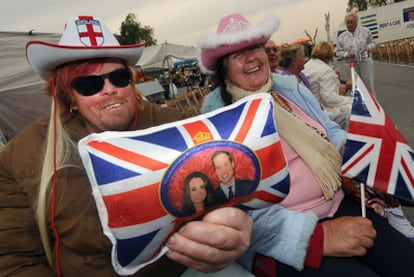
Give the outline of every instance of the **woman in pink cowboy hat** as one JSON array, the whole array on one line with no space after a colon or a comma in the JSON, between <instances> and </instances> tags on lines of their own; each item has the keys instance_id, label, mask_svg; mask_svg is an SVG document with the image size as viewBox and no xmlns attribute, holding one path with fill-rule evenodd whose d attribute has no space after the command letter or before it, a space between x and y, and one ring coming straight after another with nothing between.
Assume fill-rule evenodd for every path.
<instances>
[{"instance_id":1,"label":"woman in pink cowboy hat","mask_svg":"<svg viewBox=\"0 0 414 277\"><path fill-rule=\"evenodd\" d=\"M251 25L242 14L232 14L221 18L216 33L204 35L198 42L200 67L206 72L214 74L217 87L205 97L201 111L205 113L226 106L257 93L271 93L274 100L274 117L284 153L288 164L291 183L289 193L280 204L259 210L249 212L253 219L253 229L249 251L238 260L246 267L251 268L259 276L411 276L414 271L412 259L414 252L414 244L407 238L392 227L387 221L372 210L367 210L367 218L361 217L360 203L349 198L343 191L340 172L342 159L340 151L346 139L346 133L322 111L319 103L311 91L294 77L271 73L269 63L264 46L278 26L278 20L273 18L255 26ZM307 220L296 220L294 213L282 215L288 210L306 214ZM291 223L291 229L279 223L282 221ZM315 214L318 219L316 224L312 219ZM289 235L295 235L296 239L289 239ZM253 259L256 252L260 254Z\"/></svg>"},{"instance_id":2,"label":"woman in pink cowboy hat","mask_svg":"<svg viewBox=\"0 0 414 277\"><path fill-rule=\"evenodd\" d=\"M80 16L69 19L59 44L31 40L27 45L27 59L33 70L45 80L44 92L53 98L50 116L41 119L24 128L0 153L0 246L0 271L2 276L118 276L111 262L111 241L106 237L99 221L97 209L88 179L77 150L77 142L88 134L106 131L122 131L142 129L180 119L184 116L172 110L145 102L135 88L133 68L142 54L144 43L121 46L100 19L90 16ZM127 275L140 276L178 276L188 266L207 272L223 268L247 249L251 231L251 220L245 213L235 208L222 208L209 213L203 220L188 223L165 243L170 250L158 260L136 272L128 271Z\"/></svg>"}]
</instances>

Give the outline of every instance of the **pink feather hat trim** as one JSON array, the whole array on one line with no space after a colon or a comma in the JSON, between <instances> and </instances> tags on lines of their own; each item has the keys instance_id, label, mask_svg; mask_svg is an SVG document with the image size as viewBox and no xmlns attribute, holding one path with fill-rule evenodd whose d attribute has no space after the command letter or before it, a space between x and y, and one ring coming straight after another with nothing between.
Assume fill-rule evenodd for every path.
<instances>
[{"instance_id":1,"label":"pink feather hat trim","mask_svg":"<svg viewBox=\"0 0 414 277\"><path fill-rule=\"evenodd\" d=\"M200 68L203 72L212 74L215 70L215 66L218 59L226 55L256 44L264 44L269 40L271 36L279 27L279 21L277 17L270 17L261 23L255 26L251 25L244 16L239 13L234 13L221 18L216 33L212 34L206 35L199 39L197 46L199 50L198 61Z\"/></svg>"}]
</instances>

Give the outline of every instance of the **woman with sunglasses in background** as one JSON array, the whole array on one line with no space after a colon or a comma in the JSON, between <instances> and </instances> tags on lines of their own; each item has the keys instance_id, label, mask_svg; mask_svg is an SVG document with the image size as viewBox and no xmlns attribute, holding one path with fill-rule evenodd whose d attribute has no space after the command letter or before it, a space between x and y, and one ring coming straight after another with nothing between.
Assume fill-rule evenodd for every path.
<instances>
[{"instance_id":1,"label":"woman with sunglasses in background","mask_svg":"<svg viewBox=\"0 0 414 277\"><path fill-rule=\"evenodd\" d=\"M264 45L267 56L268 56L271 72L276 73L281 73L282 69L281 65L280 67L280 62L281 58L280 49L275 43L273 40L268 40L270 41L267 41L265 45Z\"/></svg>"},{"instance_id":2,"label":"woman with sunglasses in background","mask_svg":"<svg viewBox=\"0 0 414 277\"><path fill-rule=\"evenodd\" d=\"M142 99L136 89L132 66L138 61L144 48L144 43L120 46L113 35L100 20L92 17L74 17L69 20L58 45L34 40L27 44L27 58L33 70L47 81L44 88L45 93L53 98L50 117L43 118L24 128L0 153L0 246L0 271L2 276L116 276L111 261L111 243L102 230L90 184L77 150L77 142L88 134L106 131L122 131L142 129L184 118L173 110L154 105ZM245 213L235 208L223 208L211 212L201 221L190 222L166 242L170 250L166 256L137 272L134 276L178 276L188 266L204 271L217 270L224 267L248 248L252 222ZM217 243L216 238L227 238Z\"/></svg>"}]
</instances>

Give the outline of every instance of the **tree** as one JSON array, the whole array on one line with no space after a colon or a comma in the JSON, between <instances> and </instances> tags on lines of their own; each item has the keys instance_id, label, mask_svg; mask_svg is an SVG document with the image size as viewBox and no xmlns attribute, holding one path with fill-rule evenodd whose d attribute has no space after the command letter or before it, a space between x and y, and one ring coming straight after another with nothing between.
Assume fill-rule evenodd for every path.
<instances>
[{"instance_id":1,"label":"tree","mask_svg":"<svg viewBox=\"0 0 414 277\"><path fill-rule=\"evenodd\" d=\"M135 14L129 13L126 18L121 24L120 30L120 34L114 34L117 39L121 45L135 44L141 42L139 41L146 40L146 46L150 46L154 45L158 42L154 37L154 31L152 27L148 26L144 26L139 22L137 21L137 17Z\"/></svg>"},{"instance_id":2,"label":"tree","mask_svg":"<svg viewBox=\"0 0 414 277\"><path fill-rule=\"evenodd\" d=\"M386 0L370 0L369 3L372 7L379 7L384 6L388 4L388 1Z\"/></svg>"},{"instance_id":3,"label":"tree","mask_svg":"<svg viewBox=\"0 0 414 277\"><path fill-rule=\"evenodd\" d=\"M354 10L359 11L368 9L367 8L368 4L366 0L349 0L348 3L348 9L346 10L350 11Z\"/></svg>"},{"instance_id":4,"label":"tree","mask_svg":"<svg viewBox=\"0 0 414 277\"><path fill-rule=\"evenodd\" d=\"M360 11L367 10L369 6L370 7L379 7L384 6L388 4L388 1L386 0L349 0L348 2L348 6L347 11L356 10L356 11Z\"/></svg>"}]
</instances>

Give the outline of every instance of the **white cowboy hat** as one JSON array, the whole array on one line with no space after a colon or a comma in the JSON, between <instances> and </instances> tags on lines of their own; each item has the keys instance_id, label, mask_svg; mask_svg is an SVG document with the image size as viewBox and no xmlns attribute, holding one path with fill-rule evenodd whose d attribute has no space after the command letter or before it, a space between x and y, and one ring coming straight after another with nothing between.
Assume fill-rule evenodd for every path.
<instances>
[{"instance_id":1,"label":"white cowboy hat","mask_svg":"<svg viewBox=\"0 0 414 277\"><path fill-rule=\"evenodd\" d=\"M115 37L101 20L92 16L80 16L70 18L67 23L61 38L58 44L50 43L42 41L31 41L26 44L26 55L29 63L33 70L45 80L49 80L51 71L60 65L68 62L93 58L119 58L124 60L130 65L135 65L138 61L144 49L145 41L132 45L120 45Z\"/></svg>"},{"instance_id":2,"label":"white cowboy hat","mask_svg":"<svg viewBox=\"0 0 414 277\"><path fill-rule=\"evenodd\" d=\"M243 15L237 13L224 16L220 21L216 33L208 35L206 35L199 39L198 44L199 51L198 62L201 70L206 73L214 73L217 60L226 55L256 44L264 44L269 40L271 36L279 27L279 21L277 17L270 17L260 24L256 26L252 26Z\"/></svg>"}]
</instances>

